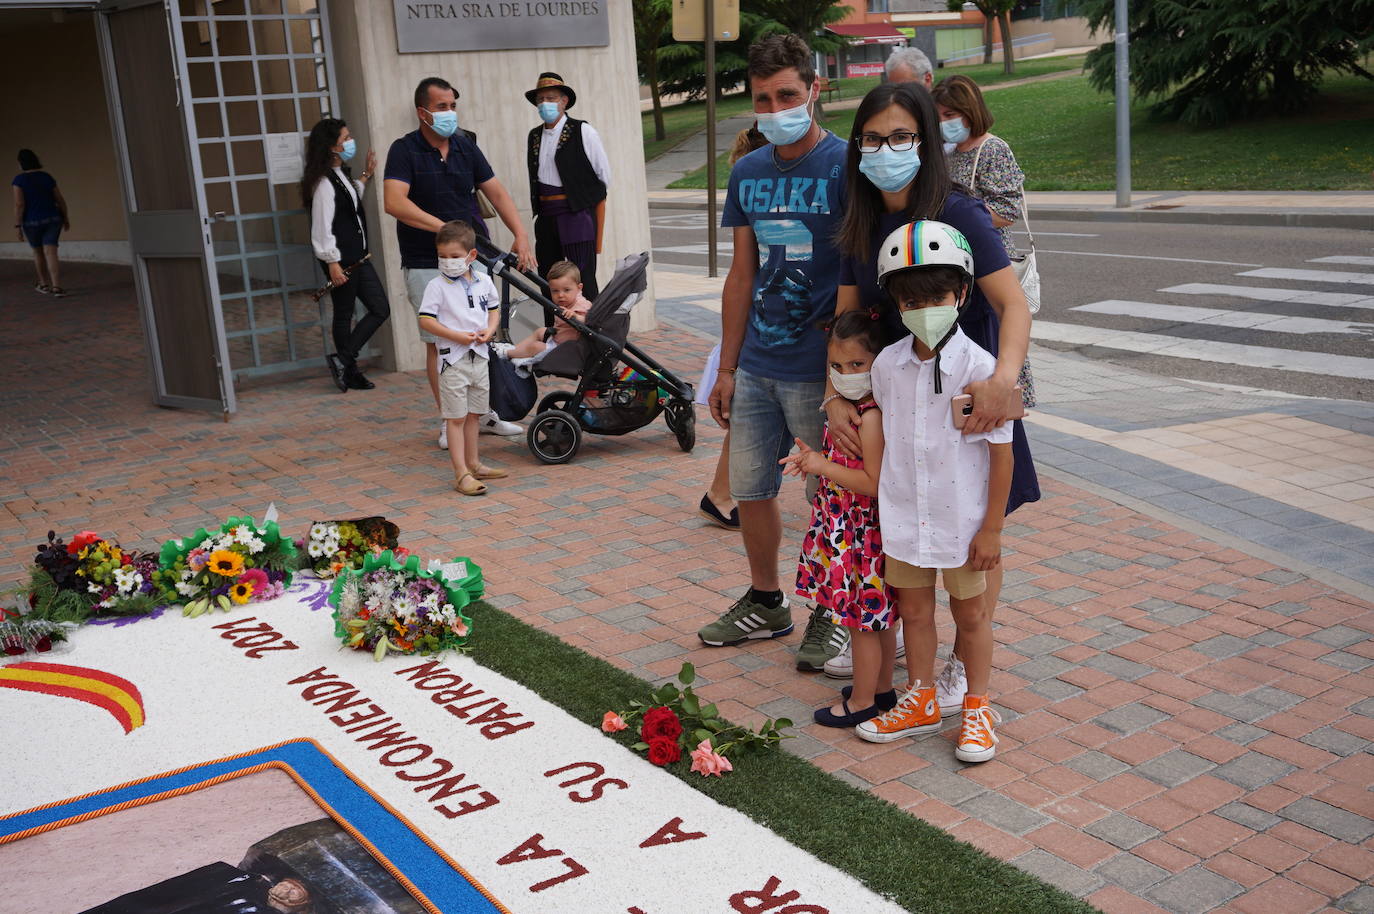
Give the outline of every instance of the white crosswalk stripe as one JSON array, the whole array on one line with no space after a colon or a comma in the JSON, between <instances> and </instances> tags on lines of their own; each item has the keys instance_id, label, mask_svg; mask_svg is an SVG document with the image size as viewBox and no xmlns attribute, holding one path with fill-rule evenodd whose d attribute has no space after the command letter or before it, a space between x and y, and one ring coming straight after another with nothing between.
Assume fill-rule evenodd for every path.
<instances>
[{"instance_id":1,"label":"white crosswalk stripe","mask_svg":"<svg viewBox=\"0 0 1374 914\"><path fill-rule=\"evenodd\" d=\"M1278 268L1261 268L1236 274L1240 276L1268 279L1284 279L1333 283L1374 285L1374 273Z\"/></svg>"},{"instance_id":2,"label":"white crosswalk stripe","mask_svg":"<svg viewBox=\"0 0 1374 914\"><path fill-rule=\"evenodd\" d=\"M1350 293L1315 292L1286 289L1206 283L1187 283L1158 290L1163 293L1249 298L1255 300L1374 310L1374 297Z\"/></svg>"},{"instance_id":3,"label":"white crosswalk stripe","mask_svg":"<svg viewBox=\"0 0 1374 914\"><path fill-rule=\"evenodd\" d=\"M1352 255L1337 255L1315 258L1311 258L1306 262L1313 263L1327 263L1344 264L1364 266L1374 266L1374 256Z\"/></svg>"},{"instance_id":4,"label":"white crosswalk stripe","mask_svg":"<svg viewBox=\"0 0 1374 914\"><path fill-rule=\"evenodd\" d=\"M1374 334L1374 324L1306 317L1294 317L1257 312L1178 306L1123 300L1108 300L1074 307L1070 310L1092 313L1128 316L1178 323L1190 323L1293 334L1345 334L1366 335Z\"/></svg>"},{"instance_id":5,"label":"white crosswalk stripe","mask_svg":"<svg viewBox=\"0 0 1374 914\"><path fill-rule=\"evenodd\" d=\"M1168 335L1119 330L1041 320L1037 318L1032 324L1032 339L1081 346L1093 346L1152 355L1231 364L1241 366L1374 381L1374 359L1186 338Z\"/></svg>"}]
</instances>

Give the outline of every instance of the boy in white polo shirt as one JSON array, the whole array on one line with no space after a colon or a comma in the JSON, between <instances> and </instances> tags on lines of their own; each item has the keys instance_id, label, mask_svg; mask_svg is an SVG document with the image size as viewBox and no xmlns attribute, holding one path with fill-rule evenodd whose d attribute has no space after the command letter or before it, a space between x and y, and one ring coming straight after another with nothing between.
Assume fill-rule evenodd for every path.
<instances>
[{"instance_id":1,"label":"boy in white polo shirt","mask_svg":"<svg viewBox=\"0 0 1374 914\"><path fill-rule=\"evenodd\" d=\"M445 223L436 235L439 274L425 289L419 313L419 328L438 337L440 406L447 424L449 451L456 479L455 488L464 495L482 495L488 490L482 480L505 477L507 472L482 465L478 456L479 422L489 409L488 343L498 328L500 313L499 295L488 276L470 269L476 257L474 228L461 220Z\"/></svg>"},{"instance_id":2,"label":"boy in white polo shirt","mask_svg":"<svg viewBox=\"0 0 1374 914\"><path fill-rule=\"evenodd\" d=\"M969 384L992 376L996 359L966 337L957 324L961 306L968 301L974 279L971 246L959 231L940 222L923 221L903 226L888 236L879 252L878 274L912 336L886 347L872 365L872 393L882 411L885 446L879 480L879 507L887 583L894 588L903 623L908 677L905 692L891 711L855 727L860 738L879 743L940 730L941 720L934 679L937 644L934 588L937 569L950 596L951 612L961 634L968 682L955 756L965 762L984 762L995 756L997 712L990 707L988 693L993 645L991 614L984 598L985 572L1000 563L1000 536L1012 477L1011 424L983 434L964 435L955 424L952 400Z\"/></svg>"}]
</instances>

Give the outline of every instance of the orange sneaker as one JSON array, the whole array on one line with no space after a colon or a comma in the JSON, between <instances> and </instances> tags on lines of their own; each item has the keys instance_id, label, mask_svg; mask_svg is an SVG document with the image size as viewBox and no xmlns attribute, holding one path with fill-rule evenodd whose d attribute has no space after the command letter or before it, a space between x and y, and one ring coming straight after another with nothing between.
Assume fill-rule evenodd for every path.
<instances>
[{"instance_id":1,"label":"orange sneaker","mask_svg":"<svg viewBox=\"0 0 1374 914\"><path fill-rule=\"evenodd\" d=\"M977 696L969 694L964 697L961 730L955 750L955 757L963 762L976 763L988 761L995 756L998 739L992 725L1002 723L1001 715L990 706L987 695Z\"/></svg>"},{"instance_id":2,"label":"orange sneaker","mask_svg":"<svg viewBox=\"0 0 1374 914\"><path fill-rule=\"evenodd\" d=\"M941 715L936 699L935 685L925 686L919 680L902 695L894 708L871 720L862 722L855 727L855 733L864 740L877 743L890 742L906 736L917 736L939 731L941 724Z\"/></svg>"}]
</instances>

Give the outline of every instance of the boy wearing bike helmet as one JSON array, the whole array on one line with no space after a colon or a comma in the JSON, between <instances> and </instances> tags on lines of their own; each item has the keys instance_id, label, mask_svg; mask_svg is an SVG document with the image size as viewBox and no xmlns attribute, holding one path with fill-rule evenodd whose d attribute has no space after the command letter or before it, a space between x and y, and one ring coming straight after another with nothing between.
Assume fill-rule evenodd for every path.
<instances>
[{"instance_id":1,"label":"boy wearing bike helmet","mask_svg":"<svg viewBox=\"0 0 1374 914\"><path fill-rule=\"evenodd\" d=\"M878 278L898 307L903 325L912 335L886 347L874 361L871 374L873 397L881 409L885 447L879 479L879 511L888 584L894 588L903 624L908 680L895 708L855 727L859 737L876 743L935 732L942 726L934 679L937 644L934 585L939 570L964 646L968 684L955 756L965 762L984 762L995 756L997 712L990 707L988 693L993 645L991 615L985 601L985 572L1000 563L1000 540L1012 472L1011 425L980 434L963 435L955 424L953 399L970 384L992 376L996 359L969 339L958 326L959 309L968 301L975 275L970 244L960 232L942 222L922 221L902 226L888 236L878 254Z\"/></svg>"}]
</instances>

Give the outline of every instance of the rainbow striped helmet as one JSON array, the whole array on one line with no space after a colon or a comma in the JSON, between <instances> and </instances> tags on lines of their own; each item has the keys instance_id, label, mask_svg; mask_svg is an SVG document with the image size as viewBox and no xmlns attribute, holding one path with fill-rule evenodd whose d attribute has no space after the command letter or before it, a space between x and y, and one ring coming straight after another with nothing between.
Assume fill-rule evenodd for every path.
<instances>
[{"instance_id":1,"label":"rainbow striped helmet","mask_svg":"<svg viewBox=\"0 0 1374 914\"><path fill-rule=\"evenodd\" d=\"M877 264L878 280L883 286L890 275L908 269L931 266L952 266L962 271L970 281L974 276L974 262L970 244L963 234L948 224L931 220L922 220L901 226L889 234L880 247Z\"/></svg>"}]
</instances>

